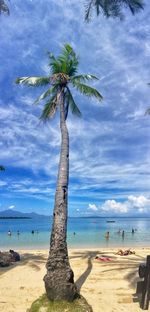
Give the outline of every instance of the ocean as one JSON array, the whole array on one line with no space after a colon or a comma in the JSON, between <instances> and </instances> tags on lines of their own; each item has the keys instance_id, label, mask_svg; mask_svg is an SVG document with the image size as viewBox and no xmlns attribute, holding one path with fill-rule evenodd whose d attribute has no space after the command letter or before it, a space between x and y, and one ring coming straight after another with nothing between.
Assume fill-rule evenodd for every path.
<instances>
[{"instance_id":1,"label":"ocean","mask_svg":"<svg viewBox=\"0 0 150 312\"><path fill-rule=\"evenodd\" d=\"M110 219L116 222L111 223L107 222L110 218L69 218L68 219L68 230L67 232L68 248L89 248L112 247L141 247L143 246L150 247L150 218L116 218ZM0 219L0 250L7 249L44 249L49 248L50 233L52 224L52 218L47 218L14 220L10 219ZM109 239L105 239L105 233L109 230ZM125 233L124 237L118 233L119 229ZM9 230L11 231L11 236L7 235ZM134 234L132 234L132 229L135 229ZM33 230L35 234L31 234ZM19 231L19 236L17 233Z\"/></svg>"}]
</instances>

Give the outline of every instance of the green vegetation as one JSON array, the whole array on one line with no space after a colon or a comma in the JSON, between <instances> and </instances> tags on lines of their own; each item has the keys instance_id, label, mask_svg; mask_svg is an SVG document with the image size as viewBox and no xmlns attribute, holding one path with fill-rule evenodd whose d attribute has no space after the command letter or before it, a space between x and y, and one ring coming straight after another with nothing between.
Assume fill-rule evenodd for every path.
<instances>
[{"instance_id":1,"label":"green vegetation","mask_svg":"<svg viewBox=\"0 0 150 312\"><path fill-rule=\"evenodd\" d=\"M3 13L7 14L8 16L9 14L9 9L5 1L4 0L0 0L0 14Z\"/></svg>"},{"instance_id":2,"label":"green vegetation","mask_svg":"<svg viewBox=\"0 0 150 312\"><path fill-rule=\"evenodd\" d=\"M144 4L143 0L87 0L85 18L86 21L89 21L91 17L93 11L95 10L97 17L101 13L107 18L111 17L114 18L119 17L121 20L124 16L123 12L124 8L128 8L131 12L133 15L139 11L144 8ZM10 14L9 8L5 0L0 0L0 14L4 13L8 15Z\"/></svg>"},{"instance_id":3,"label":"green vegetation","mask_svg":"<svg viewBox=\"0 0 150 312\"><path fill-rule=\"evenodd\" d=\"M31 307L27 312L92 312L92 308L91 308L83 297L81 297L77 299L72 302L62 301L57 301L53 302L48 300L46 296L47 295L43 295L33 303Z\"/></svg>"},{"instance_id":4,"label":"green vegetation","mask_svg":"<svg viewBox=\"0 0 150 312\"><path fill-rule=\"evenodd\" d=\"M89 22L91 18L93 11L95 11L97 16L101 14L101 13L107 18L111 17L114 18L118 18L123 19L124 17L124 12L123 14L124 8L128 8L131 12L133 15L140 11L140 10L144 8L144 4L143 0L88 0L87 2L85 18L86 21Z\"/></svg>"},{"instance_id":5,"label":"green vegetation","mask_svg":"<svg viewBox=\"0 0 150 312\"><path fill-rule=\"evenodd\" d=\"M47 120L53 117L57 111L60 106L60 101L63 100L64 108L65 120L67 120L69 108L72 113L79 117L82 115L74 99L71 91L70 86L75 89L81 94L88 97L94 98L100 101L102 100L102 96L96 89L84 83L95 80L99 80L96 76L89 74L83 74L77 75L78 68L79 64L79 58L75 53L73 49L69 44L65 44L60 55L56 57L51 53L48 54L49 58L50 75L47 77L21 77L16 79L16 83L26 85L30 87L41 87L48 86L48 89L43 93L36 99L35 104L37 104L40 102L45 101L44 109L41 115L40 119Z\"/></svg>"},{"instance_id":6,"label":"green vegetation","mask_svg":"<svg viewBox=\"0 0 150 312\"><path fill-rule=\"evenodd\" d=\"M5 167L2 165L0 165L0 171L5 171Z\"/></svg>"}]
</instances>

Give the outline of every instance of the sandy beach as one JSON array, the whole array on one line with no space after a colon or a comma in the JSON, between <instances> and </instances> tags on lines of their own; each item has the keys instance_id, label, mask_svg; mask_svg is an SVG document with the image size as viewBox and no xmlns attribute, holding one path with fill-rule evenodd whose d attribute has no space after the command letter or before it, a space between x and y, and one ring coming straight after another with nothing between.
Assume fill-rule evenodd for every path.
<instances>
[{"instance_id":1,"label":"sandy beach","mask_svg":"<svg viewBox=\"0 0 150 312\"><path fill-rule=\"evenodd\" d=\"M138 267L140 263L145 261L146 255L150 254L150 248L135 249L135 255L123 256L114 255L118 248L109 249L103 248L105 249L75 249L69 250L70 260L75 276L75 280L81 293L92 307L94 312L99 312L103 311L110 312L118 312L122 311L135 312L140 312L139 304L135 299L135 295L136 283L138 279ZM44 288L43 277L45 273L45 265L48 253L48 250L25 250L20 251L21 257L21 262L14 264L7 269L1 268L0 271L0 312L25 312L30 307L32 302L44 293ZM101 257L104 256L110 259L107 261L102 261L94 259L97 255Z\"/></svg>"}]
</instances>

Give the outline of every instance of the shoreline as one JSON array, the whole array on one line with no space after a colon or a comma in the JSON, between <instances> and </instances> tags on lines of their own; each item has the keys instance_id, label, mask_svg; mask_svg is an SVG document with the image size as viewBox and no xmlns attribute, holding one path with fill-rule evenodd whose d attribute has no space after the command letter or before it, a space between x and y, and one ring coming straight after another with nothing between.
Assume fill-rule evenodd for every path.
<instances>
[{"instance_id":1,"label":"shoreline","mask_svg":"<svg viewBox=\"0 0 150 312\"><path fill-rule=\"evenodd\" d=\"M145 249L150 250L150 244L149 246L141 245L135 246L137 245L132 244L132 247L131 245L127 245L123 244L125 245L118 245L100 246L96 246L98 245L92 246L68 246L68 251L83 250L93 250L97 249L99 250L104 249L108 250L119 249L134 249L143 250ZM23 252L27 250L30 251L35 251L33 252L40 251L44 251L49 250L50 246L23 246L25 247L19 246L17 246L13 245L15 246L1 247L0 245L0 251L8 251L9 249L13 249L21 252L22 250Z\"/></svg>"},{"instance_id":2,"label":"shoreline","mask_svg":"<svg viewBox=\"0 0 150 312\"><path fill-rule=\"evenodd\" d=\"M80 292L86 299L93 309L93 312L100 312L100 308L101 306L101 311L108 312L116 311L115 312L125 311L132 312L141 312L138 302L134 302L136 288L136 284L138 279L138 270L139 264L145 261L148 254L150 254L150 247L132 248L130 249L135 251L135 254L125 256L121 256L114 254L118 251L119 247L113 247L102 248L81 248L75 249L69 248L69 260L74 273L75 281ZM37 298L45 292L43 278L46 272L46 268L45 267L48 255L49 249L39 249L20 249L21 261L13 264L13 265L7 268L0 268L0 292L2 300L0 302L0 312L25 312ZM110 261L100 261L94 258L97 256L110 258ZM109 306L108 303L108 297L109 299Z\"/></svg>"}]
</instances>

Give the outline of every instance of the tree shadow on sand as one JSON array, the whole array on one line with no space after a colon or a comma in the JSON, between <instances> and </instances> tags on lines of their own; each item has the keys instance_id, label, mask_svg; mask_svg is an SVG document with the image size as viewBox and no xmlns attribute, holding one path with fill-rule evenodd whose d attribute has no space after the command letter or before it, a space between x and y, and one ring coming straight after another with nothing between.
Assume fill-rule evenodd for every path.
<instances>
[{"instance_id":1,"label":"tree shadow on sand","mask_svg":"<svg viewBox=\"0 0 150 312\"><path fill-rule=\"evenodd\" d=\"M134 255L121 257L122 256L116 256L113 252L108 250L103 252L98 250L94 251L88 250L82 250L84 251L74 252L68 259L87 259L87 266L85 270L80 277L76 280L76 284L80 292L83 285L89 276L92 270L93 265L93 261L97 255L102 256L111 257L112 261L107 263L99 262L99 265L104 269L100 272L103 274L109 272L114 272L122 271L122 272L128 269L128 273L122 277L127 280L129 284L129 288L136 290L136 285L139 280L138 274L138 270L140 263L145 262L146 257L138 255L139 254ZM48 255L42 253L37 253L37 254L29 252L30 253L25 253L21 254L21 261L14 263L10 266L6 268L0 268L0 275L4 274L17 266L24 266L28 265L38 272L41 264L46 264L47 259Z\"/></svg>"},{"instance_id":2,"label":"tree shadow on sand","mask_svg":"<svg viewBox=\"0 0 150 312\"><path fill-rule=\"evenodd\" d=\"M82 287L82 286L85 282L91 272L92 268L92 259L90 256L87 261L87 268L80 277L76 280L76 284L79 291L79 293L81 289Z\"/></svg>"},{"instance_id":3,"label":"tree shadow on sand","mask_svg":"<svg viewBox=\"0 0 150 312\"><path fill-rule=\"evenodd\" d=\"M25 252L27 253L22 253L20 254L21 260L17 262L13 262L9 267L0 268L0 276L13 269L18 266L24 266L28 265L34 269L34 270L39 271L40 269L40 265L44 263L46 264L47 259L48 255L43 255L43 253L42 252L37 254L29 252L30 253Z\"/></svg>"},{"instance_id":4,"label":"tree shadow on sand","mask_svg":"<svg viewBox=\"0 0 150 312\"><path fill-rule=\"evenodd\" d=\"M106 263L101 262L99 263L103 269L101 273L113 272L114 270L114 274L115 276L115 272L121 271L123 272L128 269L128 273L122 277L127 280L129 284L129 288L136 290L137 281L139 281L138 270L140 264L146 261L146 256L141 256L137 254L136 255L124 256L119 256L115 255L112 251L103 251L105 252L94 251L84 250L86 251L74 252L74 253L70 258L70 259L79 258L83 259L87 259L87 267L85 271L83 273L76 281L77 286L80 291L82 289L81 288L90 274L92 270L93 265L93 261L97 255L102 256L102 255L111 258L111 262L104 262Z\"/></svg>"},{"instance_id":5,"label":"tree shadow on sand","mask_svg":"<svg viewBox=\"0 0 150 312\"><path fill-rule=\"evenodd\" d=\"M83 259L87 259L87 267L86 269L82 274L76 281L77 282L75 282L79 291L79 293L81 289L86 280L90 274L92 270L93 264L92 260L94 259L99 252L97 251L91 251L87 250L82 252L74 252L74 255L70 256L70 259L80 258Z\"/></svg>"}]
</instances>

